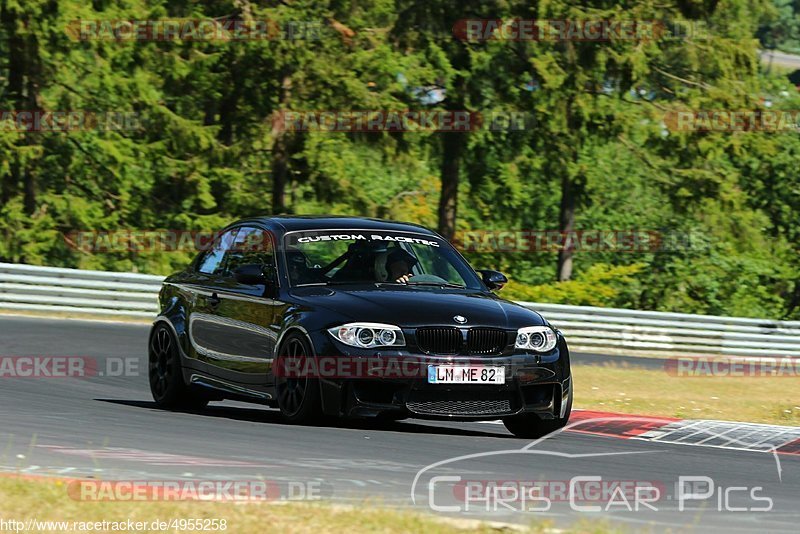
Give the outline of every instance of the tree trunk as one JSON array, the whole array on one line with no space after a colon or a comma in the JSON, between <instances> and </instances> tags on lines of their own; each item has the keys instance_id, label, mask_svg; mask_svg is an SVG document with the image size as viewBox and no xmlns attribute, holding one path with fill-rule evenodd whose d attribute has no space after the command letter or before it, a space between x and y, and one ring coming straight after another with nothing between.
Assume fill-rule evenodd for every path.
<instances>
[{"instance_id":1,"label":"tree trunk","mask_svg":"<svg viewBox=\"0 0 800 534\"><path fill-rule=\"evenodd\" d=\"M282 130L278 130L274 132L275 138L272 150L271 172L272 178L272 210L273 214L285 213L287 208L286 203L286 189L289 177L289 149L291 133ZM282 79L280 105L279 114L287 111L290 103L292 83L290 74L285 74Z\"/></svg>"},{"instance_id":2,"label":"tree trunk","mask_svg":"<svg viewBox=\"0 0 800 534\"><path fill-rule=\"evenodd\" d=\"M218 138L220 142L227 146L232 146L236 140L237 113L241 94L241 84L237 82L237 77L241 75L239 65L239 59L237 54L233 48L228 48L223 57L228 69L226 80L228 84L228 89L222 96L219 101L220 129L219 128Z\"/></svg>"},{"instance_id":3,"label":"tree trunk","mask_svg":"<svg viewBox=\"0 0 800 534\"><path fill-rule=\"evenodd\" d=\"M35 50L30 53L31 61L29 68L27 83L27 109L38 113L41 109L39 103L39 95L40 89L38 83L40 72ZM36 208L37 191L35 171L27 165L23 165L22 174L24 197L23 196L25 212L29 215L33 214ZM24 142L27 145L32 145L36 143L30 137L37 134L35 132L26 134Z\"/></svg>"},{"instance_id":4,"label":"tree trunk","mask_svg":"<svg viewBox=\"0 0 800 534\"><path fill-rule=\"evenodd\" d=\"M25 56L24 41L16 32L16 15L4 6L0 11L0 19L4 32L8 37L7 41L8 55L7 93L12 110L19 110L23 99ZM2 179L2 201L4 205L9 202L18 189L20 181L20 174L18 162L12 161L9 166L9 171Z\"/></svg>"},{"instance_id":5,"label":"tree trunk","mask_svg":"<svg viewBox=\"0 0 800 534\"><path fill-rule=\"evenodd\" d=\"M580 137L576 136L572 138L568 137L562 140L563 144L560 148L565 157L561 163L561 197L559 215L559 229L561 236L557 262L557 268L556 277L558 282L570 280L573 272L573 263L574 245L572 237L575 226L575 215L579 194L583 186L582 176L571 175L568 163L577 163L579 156ZM571 131L577 132L579 126L572 111L575 96L570 96L567 100L564 108L566 123ZM567 43L571 47L573 43Z\"/></svg>"},{"instance_id":6,"label":"tree trunk","mask_svg":"<svg viewBox=\"0 0 800 534\"><path fill-rule=\"evenodd\" d=\"M562 236L560 242L563 245L559 248L557 266L557 281L565 281L571 279L573 267L573 245L571 240L566 239L574 229L575 223L576 197L576 193L573 181L565 172L561 182L561 197L559 223L559 230Z\"/></svg>"},{"instance_id":7,"label":"tree trunk","mask_svg":"<svg viewBox=\"0 0 800 534\"><path fill-rule=\"evenodd\" d=\"M24 111L35 112L39 110L39 87L40 67L35 40L25 38L17 33L17 15L4 7L0 12L0 22L8 39L8 86L7 91L12 109L17 112ZM35 174L28 168L26 163L17 160L11 164L9 173L3 178L2 199L4 203L10 200L21 182L23 186L23 200L25 212L29 215L36 210L36 191ZM26 146L34 144L32 137L38 135L35 131L23 135L22 144Z\"/></svg>"},{"instance_id":8,"label":"tree trunk","mask_svg":"<svg viewBox=\"0 0 800 534\"><path fill-rule=\"evenodd\" d=\"M441 235L451 242L454 238L457 213L459 180L461 159L466 141L466 133L447 132L439 134L443 136L443 147L441 171L441 191L438 210L438 230Z\"/></svg>"},{"instance_id":9,"label":"tree trunk","mask_svg":"<svg viewBox=\"0 0 800 534\"><path fill-rule=\"evenodd\" d=\"M286 146L285 133L279 133L277 138L273 144L272 153L271 172L272 176L272 214L280 214L286 212L286 190L288 171L288 156Z\"/></svg>"},{"instance_id":10,"label":"tree trunk","mask_svg":"<svg viewBox=\"0 0 800 534\"><path fill-rule=\"evenodd\" d=\"M799 279L795 280L793 292L789 300L786 313L786 317L789 318L796 308L800 307L800 277Z\"/></svg>"}]
</instances>

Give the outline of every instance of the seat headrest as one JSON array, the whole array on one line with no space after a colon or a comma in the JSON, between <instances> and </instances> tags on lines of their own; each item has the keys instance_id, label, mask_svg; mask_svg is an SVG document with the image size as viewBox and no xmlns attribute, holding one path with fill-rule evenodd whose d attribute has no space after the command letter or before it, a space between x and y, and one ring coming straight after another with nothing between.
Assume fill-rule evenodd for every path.
<instances>
[{"instance_id":1,"label":"seat headrest","mask_svg":"<svg viewBox=\"0 0 800 534\"><path fill-rule=\"evenodd\" d=\"M380 252L375 255L374 265L374 269L376 281L383 282L387 281L388 278L387 261L389 254L389 250Z\"/></svg>"}]
</instances>

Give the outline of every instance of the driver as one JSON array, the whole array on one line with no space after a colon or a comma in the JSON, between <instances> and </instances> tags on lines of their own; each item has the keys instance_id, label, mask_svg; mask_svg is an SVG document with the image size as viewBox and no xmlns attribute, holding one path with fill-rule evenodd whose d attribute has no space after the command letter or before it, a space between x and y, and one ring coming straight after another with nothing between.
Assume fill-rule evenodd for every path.
<instances>
[{"instance_id":1,"label":"driver","mask_svg":"<svg viewBox=\"0 0 800 534\"><path fill-rule=\"evenodd\" d=\"M385 265L388 280L393 280L398 283L407 284L410 278L413 277L412 269L419 262L414 256L402 248L396 248L387 254Z\"/></svg>"},{"instance_id":2,"label":"driver","mask_svg":"<svg viewBox=\"0 0 800 534\"><path fill-rule=\"evenodd\" d=\"M399 247L387 248L386 244L381 242L368 241L351 244L347 254L349 258L347 262L333 277L338 280L360 282L370 282L374 281L381 282L392 281L405 284L413 276L412 269L418 262L415 256Z\"/></svg>"}]
</instances>

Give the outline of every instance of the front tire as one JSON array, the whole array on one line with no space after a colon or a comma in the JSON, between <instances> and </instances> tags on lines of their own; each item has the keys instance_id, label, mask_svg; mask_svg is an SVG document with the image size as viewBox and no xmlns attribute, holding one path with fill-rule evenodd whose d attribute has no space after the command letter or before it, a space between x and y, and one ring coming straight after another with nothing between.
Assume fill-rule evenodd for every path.
<instances>
[{"instance_id":1,"label":"front tire","mask_svg":"<svg viewBox=\"0 0 800 534\"><path fill-rule=\"evenodd\" d=\"M573 400L572 388L571 387L567 404L567 408L564 417L547 420L540 419L536 414L524 414L508 417L503 419L503 423L508 430L518 438L535 439L543 437L566 426L569 420L571 412Z\"/></svg>"},{"instance_id":2,"label":"front tire","mask_svg":"<svg viewBox=\"0 0 800 534\"><path fill-rule=\"evenodd\" d=\"M278 406L282 414L287 421L293 423L306 423L316 421L321 415L321 398L319 380L309 376L308 368L305 364L306 360L314 357L310 346L305 337L299 334L289 334L280 348L277 364L276 387Z\"/></svg>"},{"instance_id":3,"label":"front tire","mask_svg":"<svg viewBox=\"0 0 800 534\"><path fill-rule=\"evenodd\" d=\"M150 387L153 398L158 407L168 409L189 409L194 410L203 408L210 402L208 398L184 383L180 354L177 341L170 328L160 322L152 331L149 344L148 371Z\"/></svg>"}]
</instances>

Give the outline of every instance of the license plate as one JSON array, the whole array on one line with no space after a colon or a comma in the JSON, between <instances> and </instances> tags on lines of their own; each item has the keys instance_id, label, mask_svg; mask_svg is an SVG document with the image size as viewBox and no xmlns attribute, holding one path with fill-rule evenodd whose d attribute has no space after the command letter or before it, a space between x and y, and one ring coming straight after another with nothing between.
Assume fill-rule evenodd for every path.
<instances>
[{"instance_id":1,"label":"license plate","mask_svg":"<svg viewBox=\"0 0 800 534\"><path fill-rule=\"evenodd\" d=\"M504 367L494 366L470 366L448 365L428 365L428 383L452 384L456 383L483 384L505 384L505 371Z\"/></svg>"}]
</instances>

